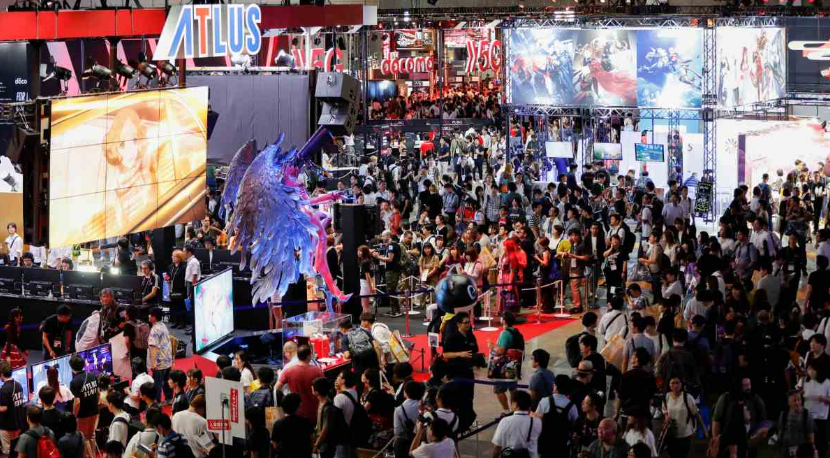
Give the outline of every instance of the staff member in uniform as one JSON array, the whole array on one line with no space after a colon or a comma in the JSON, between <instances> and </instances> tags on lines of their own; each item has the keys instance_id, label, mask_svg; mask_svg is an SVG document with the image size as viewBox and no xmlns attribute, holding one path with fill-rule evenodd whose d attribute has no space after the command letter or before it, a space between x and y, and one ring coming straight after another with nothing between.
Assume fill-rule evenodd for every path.
<instances>
[{"instance_id":1,"label":"staff member in uniform","mask_svg":"<svg viewBox=\"0 0 830 458\"><path fill-rule=\"evenodd\" d=\"M88 373L84 370L85 364L84 359L77 355L73 355L69 362L73 375L72 381L70 383L70 390L75 397L73 403L72 412L77 418L78 431L82 433L84 437L87 441L95 437L95 429L98 418L99 410L98 406L99 400L99 391L98 380L96 376Z\"/></svg>"},{"instance_id":2,"label":"staff member in uniform","mask_svg":"<svg viewBox=\"0 0 830 458\"><path fill-rule=\"evenodd\" d=\"M194 297L194 290L196 283L198 283L201 277L201 270L200 263L195 255L194 248L189 245L185 247L184 251L187 262L185 273L185 281L187 289L187 296L191 301L191 310L187 311L187 318L188 322L187 333L192 335L193 331L193 327L194 315L192 302Z\"/></svg>"},{"instance_id":3,"label":"staff member in uniform","mask_svg":"<svg viewBox=\"0 0 830 458\"><path fill-rule=\"evenodd\" d=\"M160 298L160 280L158 275L153 272L154 266L150 260L144 260L141 262L142 282L142 290L141 294L142 300L142 304L157 305Z\"/></svg>"},{"instance_id":4,"label":"staff member in uniform","mask_svg":"<svg viewBox=\"0 0 830 458\"><path fill-rule=\"evenodd\" d=\"M11 222L7 224L7 230L9 234L5 241L5 244L8 251L9 261L9 265L16 266L19 262L20 257L21 259L23 248L23 240L17 233L17 227L15 222Z\"/></svg>"},{"instance_id":5,"label":"staff member in uniform","mask_svg":"<svg viewBox=\"0 0 830 458\"><path fill-rule=\"evenodd\" d=\"M185 328L185 321L183 313L185 311L184 300L187 293L187 289L185 283L185 273L186 267L184 264L184 253L180 250L174 250L172 254L172 259L173 263L168 267L170 286L171 318L172 328L177 329Z\"/></svg>"}]
</instances>

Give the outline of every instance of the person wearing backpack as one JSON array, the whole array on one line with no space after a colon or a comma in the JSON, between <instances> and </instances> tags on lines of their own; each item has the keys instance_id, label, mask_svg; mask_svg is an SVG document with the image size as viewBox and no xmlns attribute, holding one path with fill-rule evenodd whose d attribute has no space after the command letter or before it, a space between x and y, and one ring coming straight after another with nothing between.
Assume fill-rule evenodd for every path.
<instances>
[{"instance_id":1,"label":"person wearing backpack","mask_svg":"<svg viewBox=\"0 0 830 458\"><path fill-rule=\"evenodd\" d=\"M425 392L425 387L422 383L414 381L408 381L404 387L404 395L405 399L401 405L396 408L393 417L393 430L395 438L394 448L395 458L408 458L412 441L415 436L415 428L420 412L420 402Z\"/></svg>"},{"instance_id":2,"label":"person wearing backpack","mask_svg":"<svg viewBox=\"0 0 830 458\"><path fill-rule=\"evenodd\" d=\"M684 458L688 457L693 436L698 427L702 428L707 439L709 434L694 398L694 397L685 390L683 382L679 377L673 377L669 382L669 390L665 395L662 402L663 406L664 421L670 421L666 444L669 458Z\"/></svg>"},{"instance_id":3,"label":"person wearing backpack","mask_svg":"<svg viewBox=\"0 0 830 458\"><path fill-rule=\"evenodd\" d=\"M522 390L517 390L511 397L511 413L499 422L492 440L494 447L492 457L499 458L508 448L512 452L510 456L516 458L534 458L539 457L538 446L539 440L542 430L542 421L530 415L531 399L530 394Z\"/></svg>"},{"instance_id":4,"label":"person wearing backpack","mask_svg":"<svg viewBox=\"0 0 830 458\"><path fill-rule=\"evenodd\" d=\"M312 382L312 391L318 401L319 406L317 412L316 434L312 446L312 451L319 454L321 458L333 458L336 452L338 456L353 456L354 448L348 442L345 429L346 424L342 411L333 404L330 397L332 386L331 382L325 377L319 377ZM349 447L349 452L343 449Z\"/></svg>"},{"instance_id":5,"label":"person wearing backpack","mask_svg":"<svg viewBox=\"0 0 830 458\"><path fill-rule=\"evenodd\" d=\"M129 352L129 356L131 360L136 357L141 358L146 362L149 344L150 324L139 319L140 313L138 307L131 305L126 309L127 320L123 328L124 335Z\"/></svg>"},{"instance_id":6,"label":"person wearing backpack","mask_svg":"<svg viewBox=\"0 0 830 458\"><path fill-rule=\"evenodd\" d=\"M362 327L354 328L350 321L343 321L340 325L340 330L342 335L341 342L341 347L344 351L344 357L351 360L354 372L359 376L367 369L378 369L380 365L376 348L376 343L369 330ZM365 312L361 316L361 322L374 321L374 315L370 312Z\"/></svg>"},{"instance_id":7,"label":"person wearing backpack","mask_svg":"<svg viewBox=\"0 0 830 458\"><path fill-rule=\"evenodd\" d=\"M582 356L579 345L580 338L584 335L589 335L596 336L598 317L594 312L586 312L582 317L581 321L583 326L583 330L580 333L572 335L566 341L565 347L568 364L575 369L582 359Z\"/></svg>"},{"instance_id":8,"label":"person wearing backpack","mask_svg":"<svg viewBox=\"0 0 830 458\"><path fill-rule=\"evenodd\" d=\"M130 438L130 425L131 419L130 414L123 410L124 397L123 394L116 391L113 391L107 394L107 407L114 417L109 427L108 442L113 441L119 442L122 446L126 446Z\"/></svg>"},{"instance_id":9,"label":"person wearing backpack","mask_svg":"<svg viewBox=\"0 0 830 458\"><path fill-rule=\"evenodd\" d=\"M504 327L495 345L488 341L488 346L493 354L500 356L504 354L509 350L518 350L524 352L525 343L522 334L514 327L516 323L516 318L514 314L510 312L504 312L502 319ZM498 384L493 386L493 392L495 393L504 413L508 413L509 409L507 397L508 385ZM511 394L515 391L515 387L510 387Z\"/></svg>"},{"instance_id":10,"label":"person wearing backpack","mask_svg":"<svg viewBox=\"0 0 830 458\"><path fill-rule=\"evenodd\" d=\"M194 458L194 455L185 436L173 431L170 417L166 413L158 412L150 421L163 438L156 451L156 458Z\"/></svg>"},{"instance_id":11,"label":"person wearing backpack","mask_svg":"<svg viewBox=\"0 0 830 458\"><path fill-rule=\"evenodd\" d=\"M65 304L58 307L55 314L48 317L41 323L40 330L42 334L42 347L44 356L48 355L47 359L53 359L71 353L74 341L73 337L74 333L71 323L71 308Z\"/></svg>"},{"instance_id":12,"label":"person wearing backpack","mask_svg":"<svg viewBox=\"0 0 830 458\"><path fill-rule=\"evenodd\" d=\"M55 443L54 433L48 428L40 425L43 411L41 407L34 405L29 405L26 409L26 418L29 429L19 437L15 450L18 454L18 458L60 458L60 453Z\"/></svg>"},{"instance_id":13,"label":"person wearing backpack","mask_svg":"<svg viewBox=\"0 0 830 458\"><path fill-rule=\"evenodd\" d=\"M561 374L556 376L552 385L553 393L549 396L542 398L533 415L542 421L542 433L539 438L538 448L540 456L552 456L558 452L566 449L575 425L579 417L577 405L569 399L571 380L567 375Z\"/></svg>"},{"instance_id":14,"label":"person wearing backpack","mask_svg":"<svg viewBox=\"0 0 830 458\"><path fill-rule=\"evenodd\" d=\"M70 413L65 416L63 423L66 433L64 436L58 439L57 446L62 458L84 458L85 450L85 438L77 429L77 424L76 417Z\"/></svg>"}]
</instances>

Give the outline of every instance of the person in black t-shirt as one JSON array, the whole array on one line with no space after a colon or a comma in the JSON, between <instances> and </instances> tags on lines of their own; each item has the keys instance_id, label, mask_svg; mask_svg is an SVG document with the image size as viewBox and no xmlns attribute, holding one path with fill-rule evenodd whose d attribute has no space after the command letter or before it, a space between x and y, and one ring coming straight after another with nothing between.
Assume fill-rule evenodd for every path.
<instances>
[{"instance_id":1,"label":"person in black t-shirt","mask_svg":"<svg viewBox=\"0 0 830 458\"><path fill-rule=\"evenodd\" d=\"M25 417L25 408L27 397L20 384L12 378L12 369L9 361L0 361L0 381L2 381L2 386L0 386L0 446L1 451L4 455L8 455L12 449L12 437L15 437L23 429L26 422Z\"/></svg>"},{"instance_id":2,"label":"person in black t-shirt","mask_svg":"<svg viewBox=\"0 0 830 458\"><path fill-rule=\"evenodd\" d=\"M311 440L308 440L314 432L314 425L306 419L296 414L301 402L300 394L294 393L290 393L283 398L282 407L285 417L274 422L271 435L271 442L277 453L276 456L285 456L295 458L311 458L312 452Z\"/></svg>"},{"instance_id":3,"label":"person in black t-shirt","mask_svg":"<svg viewBox=\"0 0 830 458\"><path fill-rule=\"evenodd\" d=\"M56 396L56 392L52 387L47 385L41 388L37 395L43 407L43 413L41 423L44 426L52 430L55 436L55 443L66 433L66 429L64 425L65 414L54 407L54 403Z\"/></svg>"},{"instance_id":4,"label":"person in black t-shirt","mask_svg":"<svg viewBox=\"0 0 830 458\"><path fill-rule=\"evenodd\" d=\"M386 292L390 294L397 294L401 270L400 264L401 254L401 248L393 238L391 231L385 230L382 234L382 240L385 246L382 252L378 251L372 251L372 256L379 261L385 263L385 284ZM401 316L400 301L395 297L384 296L381 301L383 306L389 305L391 308L389 316L395 317Z\"/></svg>"},{"instance_id":5,"label":"person in black t-shirt","mask_svg":"<svg viewBox=\"0 0 830 458\"><path fill-rule=\"evenodd\" d=\"M85 361L79 355L75 355L70 358L69 364L73 374L72 380L70 383L70 390L75 397L73 405L72 413L77 417L78 429L84 436L88 440L95 437L95 428L99 411L98 405L99 401L99 387L97 377L84 371Z\"/></svg>"},{"instance_id":6,"label":"person in black t-shirt","mask_svg":"<svg viewBox=\"0 0 830 458\"><path fill-rule=\"evenodd\" d=\"M189 403L186 392L187 384L187 376L182 370L175 369L171 371L170 370L168 382L174 393L172 408L172 414L175 415L176 413L189 409Z\"/></svg>"},{"instance_id":7,"label":"person in black t-shirt","mask_svg":"<svg viewBox=\"0 0 830 458\"><path fill-rule=\"evenodd\" d=\"M153 305L157 305L161 298L161 285L159 276L153 272L154 266L152 262L148 260L143 260L141 263L142 281L142 290L141 294L142 300L142 304Z\"/></svg>"},{"instance_id":8,"label":"person in black t-shirt","mask_svg":"<svg viewBox=\"0 0 830 458\"><path fill-rule=\"evenodd\" d=\"M42 322L40 329L42 336L42 345L44 354L49 360L72 352L74 340L74 331L71 322L71 310L69 306L65 305L61 305L57 310L56 314L50 316Z\"/></svg>"}]
</instances>

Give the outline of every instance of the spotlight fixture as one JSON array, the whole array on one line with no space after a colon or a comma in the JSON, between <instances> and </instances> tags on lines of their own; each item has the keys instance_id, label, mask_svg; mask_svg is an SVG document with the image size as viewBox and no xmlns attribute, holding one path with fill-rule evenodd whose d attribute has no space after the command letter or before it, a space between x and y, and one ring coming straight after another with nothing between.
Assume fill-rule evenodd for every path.
<instances>
[{"instance_id":1,"label":"spotlight fixture","mask_svg":"<svg viewBox=\"0 0 830 458\"><path fill-rule=\"evenodd\" d=\"M144 61L139 64L138 68L141 75L148 79L152 79L157 73L157 68L154 64Z\"/></svg>"},{"instance_id":2,"label":"spotlight fixture","mask_svg":"<svg viewBox=\"0 0 830 458\"><path fill-rule=\"evenodd\" d=\"M295 66L295 61L293 56L284 50L280 50L278 54L275 59L275 65L278 67L287 67L293 69Z\"/></svg>"},{"instance_id":3,"label":"spotlight fixture","mask_svg":"<svg viewBox=\"0 0 830 458\"><path fill-rule=\"evenodd\" d=\"M178 70L174 65L166 61L161 64L160 68L163 74L170 76L177 75L178 71Z\"/></svg>"},{"instance_id":4,"label":"spotlight fixture","mask_svg":"<svg viewBox=\"0 0 830 458\"><path fill-rule=\"evenodd\" d=\"M125 78L130 79L134 77L137 71L131 66L120 61L118 61L115 68L116 74Z\"/></svg>"},{"instance_id":5,"label":"spotlight fixture","mask_svg":"<svg viewBox=\"0 0 830 458\"><path fill-rule=\"evenodd\" d=\"M106 80L110 78L112 71L106 67L102 66L98 64L94 64L87 70L82 74L82 78L94 78L100 80Z\"/></svg>"},{"instance_id":6,"label":"spotlight fixture","mask_svg":"<svg viewBox=\"0 0 830 458\"><path fill-rule=\"evenodd\" d=\"M66 81L70 80L72 76L72 72L68 69L60 66L55 66L54 70L54 74L55 78L62 81Z\"/></svg>"}]
</instances>

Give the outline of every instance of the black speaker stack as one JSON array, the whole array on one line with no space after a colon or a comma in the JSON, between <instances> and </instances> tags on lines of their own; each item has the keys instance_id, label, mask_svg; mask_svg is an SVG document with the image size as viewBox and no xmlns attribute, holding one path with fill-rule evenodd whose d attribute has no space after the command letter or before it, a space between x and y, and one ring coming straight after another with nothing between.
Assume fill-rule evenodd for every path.
<instances>
[{"instance_id":1,"label":"black speaker stack","mask_svg":"<svg viewBox=\"0 0 830 458\"><path fill-rule=\"evenodd\" d=\"M330 73L318 73L316 83L315 96L321 103L320 116L317 125L326 127L335 136L351 135L354 129L357 117L359 90L359 81L345 73L328 72Z\"/></svg>"}]
</instances>

